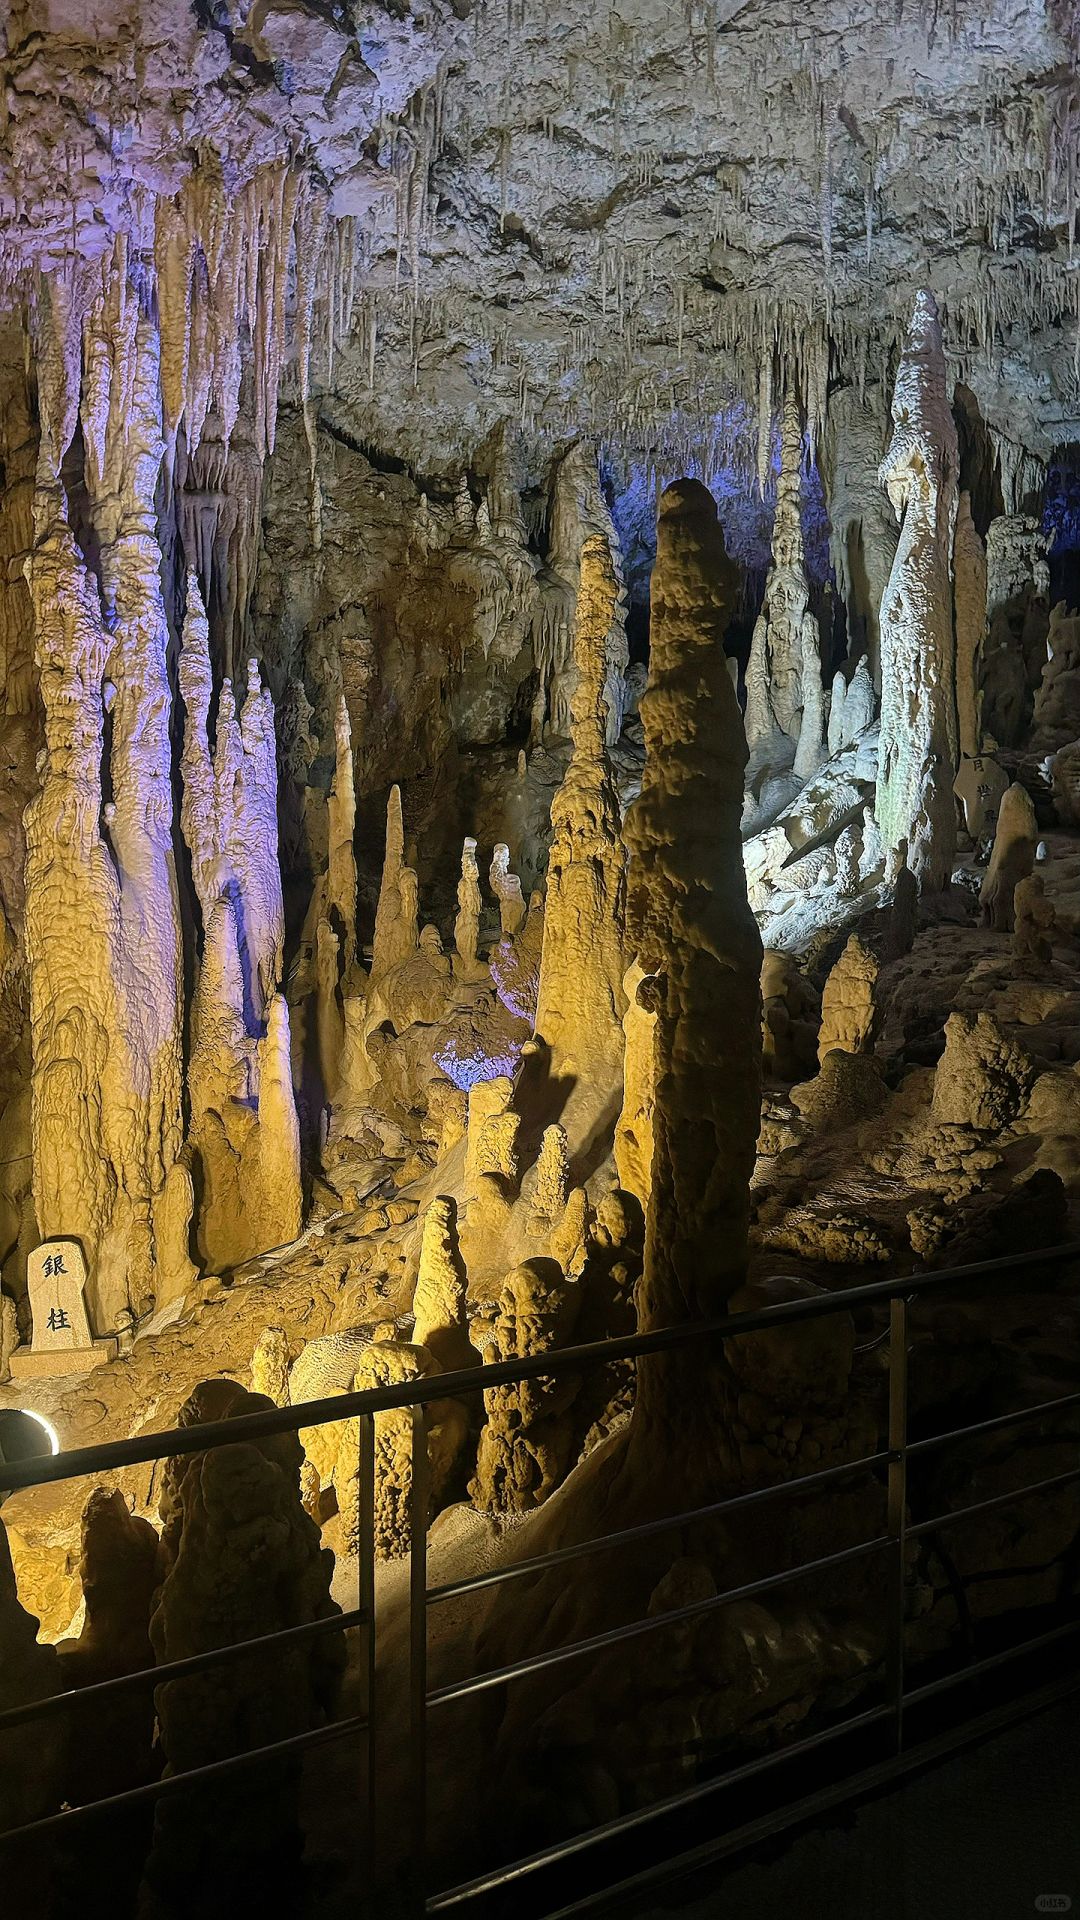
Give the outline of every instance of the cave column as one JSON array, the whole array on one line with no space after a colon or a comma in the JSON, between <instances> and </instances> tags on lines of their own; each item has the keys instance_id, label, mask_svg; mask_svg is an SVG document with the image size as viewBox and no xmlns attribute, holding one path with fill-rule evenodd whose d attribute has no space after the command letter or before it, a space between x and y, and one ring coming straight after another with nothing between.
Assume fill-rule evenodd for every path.
<instances>
[{"instance_id":1,"label":"cave column","mask_svg":"<svg viewBox=\"0 0 1080 1920\"><path fill-rule=\"evenodd\" d=\"M955 810L952 790L958 756L953 611L953 547L958 504L958 442L946 388L946 369L937 306L925 289L916 296L906 347L898 369L893 401L893 433L880 473L900 523L900 537L881 611L882 693L880 743L875 812L885 849L902 855L923 890L939 892L949 884L955 843Z\"/></svg>"}]
</instances>

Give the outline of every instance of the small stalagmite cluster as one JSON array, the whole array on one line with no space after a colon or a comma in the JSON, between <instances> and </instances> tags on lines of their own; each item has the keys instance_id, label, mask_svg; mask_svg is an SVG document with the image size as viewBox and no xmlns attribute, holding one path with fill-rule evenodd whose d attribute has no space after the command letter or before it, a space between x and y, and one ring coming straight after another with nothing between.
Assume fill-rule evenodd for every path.
<instances>
[{"instance_id":1,"label":"small stalagmite cluster","mask_svg":"<svg viewBox=\"0 0 1080 1920\"><path fill-rule=\"evenodd\" d=\"M1009 1255L1025 1291L912 1314L912 1420L964 1408L964 1447L909 1476L903 1643L909 1671L982 1654L1016 1617L1073 1607L1080 1534L1066 1487L1076 1410L1042 1407L1080 1365L1072 1264L1046 1283L1024 1255L1070 1241L1080 1219L1080 479L1075 266L1078 25L1069 9L904 7L888 24L813 0L796 36L761 8L600 21L432 1L423 8L100 2L91 26L63 7L10 23L0 178L0 1485L12 1421L40 1415L66 1449L279 1410L294 1428L108 1473L11 1490L0 1522L0 1710L71 1695L71 1718L0 1726L0 1833L95 1795L168 1784L120 1847L27 1852L28 1895L178 1916L369 1884L336 1764L316 1748L336 1715L360 1718L368 1648L337 1614L376 1587L375 1677L393 1707L374 1764L388 1839L375 1899L393 1890L403 1815L404 1599L425 1536L428 1587L466 1580L465 1603L428 1612L430 1687L588 1637L597 1656L484 1688L431 1735L429 1853L449 1883L479 1871L472 1776L491 1775L489 1840L508 1857L628 1810L877 1696L887 1660L874 1572L831 1560L880 1524L876 1488L827 1474L890 1446L883 1319L852 1287ZM835 1295L831 1315L708 1338L706 1320ZM629 1681L616 1629L674 1610L680 1628L648 1635ZM919 1523L977 1496L983 1517L960 1544ZM617 1336L691 1327L689 1345L618 1358ZM258 1739L288 1746L254 1789L229 1763ZM733 1495L739 1508L669 1534L648 1523ZM296 1629L302 1636L210 1670L204 1653ZM1037 1477L1052 1483L1037 1519L998 1503ZM815 1594L780 1579L797 1555L825 1564ZM1005 1384L1041 1418L1003 1436ZM825 1472L813 1502L758 1496ZM605 1531L623 1545L577 1563L566 1552ZM174 1776L220 1762L220 1792Z\"/></svg>"}]
</instances>

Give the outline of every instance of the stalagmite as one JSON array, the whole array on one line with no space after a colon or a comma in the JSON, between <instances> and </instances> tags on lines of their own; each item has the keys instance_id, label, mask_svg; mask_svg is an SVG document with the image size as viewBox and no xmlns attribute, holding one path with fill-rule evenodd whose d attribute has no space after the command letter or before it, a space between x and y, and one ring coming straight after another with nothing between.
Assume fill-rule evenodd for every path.
<instances>
[{"instance_id":1,"label":"stalagmite","mask_svg":"<svg viewBox=\"0 0 1080 1920\"><path fill-rule=\"evenodd\" d=\"M628 658L625 595L618 538L598 480L595 454L580 440L567 451L556 470L553 489L548 559L540 577L541 592L533 622L533 640L539 684L534 716L534 734L539 735L546 725L556 736L570 733L575 651L575 609L585 542L595 535L602 536L608 548L609 563L615 587L603 652L604 722L606 743L611 746L619 735L626 704L625 675Z\"/></svg>"},{"instance_id":2,"label":"stalagmite","mask_svg":"<svg viewBox=\"0 0 1080 1920\"><path fill-rule=\"evenodd\" d=\"M619 591L606 538L592 534L583 546L574 636L577 677L572 706L573 751L565 778L553 801L536 1032L547 1050L550 1075L570 1080L577 1108L593 1108L603 1101L603 1088L618 1074L622 1051L625 891L625 861L617 800L606 749L604 695L605 647Z\"/></svg>"},{"instance_id":3,"label":"stalagmite","mask_svg":"<svg viewBox=\"0 0 1080 1920\"><path fill-rule=\"evenodd\" d=\"M327 803L328 825L328 863L326 885L326 908L340 947L340 968L347 979L351 975L357 960L356 924L357 874L355 851L356 804L351 732L347 705L343 693L339 698L335 716L335 772Z\"/></svg>"},{"instance_id":4,"label":"stalagmite","mask_svg":"<svg viewBox=\"0 0 1080 1920\"><path fill-rule=\"evenodd\" d=\"M191 1114L189 1137L199 1170L203 1198L197 1236L206 1260L220 1269L296 1236L302 1215L299 1133L290 1071L290 1017L280 988L284 943L284 914L277 846L277 767L272 698L250 663L248 695L238 719L228 680L220 685L213 755L208 744L213 681L206 619L196 577L190 572L178 679L185 706L181 819L202 919L202 950L193 1008L187 1081Z\"/></svg>"},{"instance_id":5,"label":"stalagmite","mask_svg":"<svg viewBox=\"0 0 1080 1920\"><path fill-rule=\"evenodd\" d=\"M457 892L458 910L455 922L455 945L457 957L463 976L468 977L476 972L478 956L478 935L483 906L476 855L476 839L467 836L463 844L461 874Z\"/></svg>"},{"instance_id":6,"label":"stalagmite","mask_svg":"<svg viewBox=\"0 0 1080 1920\"><path fill-rule=\"evenodd\" d=\"M154 528L154 493L162 451L156 333L140 319L130 411L110 428L121 488L112 523L116 536L102 559L102 576L111 599L108 620L68 525L63 492L43 438L34 505L34 551L28 569L46 736L41 789L27 813L26 932L32 992L34 1195L40 1233L81 1240L89 1270L87 1300L93 1327L105 1332L121 1310L145 1311L158 1287L151 1209L181 1148L181 955L173 853L167 631L160 581L161 558ZM108 670L115 691L109 764L113 796L100 831L105 725L101 686Z\"/></svg>"},{"instance_id":7,"label":"stalagmite","mask_svg":"<svg viewBox=\"0 0 1080 1920\"><path fill-rule=\"evenodd\" d=\"M823 1063L828 1053L835 1049L850 1053L860 1053L867 1049L873 1027L875 1012L874 994L879 971L878 959L854 932L849 937L842 953L827 977L822 996L821 1019L817 1051L819 1062Z\"/></svg>"},{"instance_id":8,"label":"stalagmite","mask_svg":"<svg viewBox=\"0 0 1080 1920\"><path fill-rule=\"evenodd\" d=\"M510 869L510 857L509 848L501 842L495 846L489 872L489 883L499 903L501 930L504 936L511 937L519 931L525 919L526 908L520 880Z\"/></svg>"},{"instance_id":9,"label":"stalagmite","mask_svg":"<svg viewBox=\"0 0 1080 1920\"><path fill-rule=\"evenodd\" d=\"M901 524L900 538L881 612L882 700L876 815L886 850L906 848L906 861L922 891L938 892L948 884L956 838L952 789L957 757L952 562L957 503L958 442L946 392L946 374L937 309L931 293L917 294L906 348L898 369L892 409L894 430L880 473Z\"/></svg>"},{"instance_id":10,"label":"stalagmite","mask_svg":"<svg viewBox=\"0 0 1080 1920\"><path fill-rule=\"evenodd\" d=\"M814 772L824 756L820 639L816 620L808 609L809 587L806 575L800 513L802 433L797 404L789 397L783 415L780 471L772 546L772 562L766 584L763 608L755 625L746 678L746 740L750 752L751 778L756 767L778 758L777 736L787 737L796 751L796 771L805 778Z\"/></svg>"},{"instance_id":11,"label":"stalagmite","mask_svg":"<svg viewBox=\"0 0 1080 1920\"><path fill-rule=\"evenodd\" d=\"M373 984L414 951L418 941L416 875L404 863L404 831L400 788L394 785L388 798L385 854L373 938L371 976Z\"/></svg>"},{"instance_id":12,"label":"stalagmite","mask_svg":"<svg viewBox=\"0 0 1080 1920\"><path fill-rule=\"evenodd\" d=\"M563 1127L556 1123L546 1128L542 1137L540 1153L536 1164L531 1195L529 1231L535 1234L560 1221L566 1207L569 1188L569 1160L566 1135Z\"/></svg>"},{"instance_id":13,"label":"stalagmite","mask_svg":"<svg viewBox=\"0 0 1080 1920\"><path fill-rule=\"evenodd\" d=\"M744 1276L748 1222L748 1189L757 1138L760 1094L760 938L747 902L739 826L745 748L741 720L719 640L724 613L725 554L713 499L699 483L681 480L661 496L653 583L650 683L641 708L647 755L641 792L626 821L631 860L629 935L645 971L657 979L652 1188L638 1318L642 1326L665 1325L717 1311ZM638 1403L646 1410L663 1377L643 1365Z\"/></svg>"},{"instance_id":14,"label":"stalagmite","mask_svg":"<svg viewBox=\"0 0 1080 1920\"><path fill-rule=\"evenodd\" d=\"M626 1006L624 1024L623 1100L614 1140L614 1155L621 1188L637 1197L643 1209L647 1210L652 1187L653 1117L655 1102L655 1036L657 1007L665 982L645 973L639 960L634 959L624 979Z\"/></svg>"},{"instance_id":15,"label":"stalagmite","mask_svg":"<svg viewBox=\"0 0 1080 1920\"><path fill-rule=\"evenodd\" d=\"M983 924L1000 932L1011 932L1014 925L1014 893L1018 884L1033 872L1038 831L1033 803L1025 788L1014 782L1002 796L992 854L979 895Z\"/></svg>"},{"instance_id":16,"label":"stalagmite","mask_svg":"<svg viewBox=\"0 0 1080 1920\"><path fill-rule=\"evenodd\" d=\"M468 1344L465 1315L466 1275L458 1244L455 1202L448 1197L435 1197L425 1213L417 1278L413 1298L412 1343L426 1348L443 1368L450 1369L467 1363Z\"/></svg>"}]
</instances>

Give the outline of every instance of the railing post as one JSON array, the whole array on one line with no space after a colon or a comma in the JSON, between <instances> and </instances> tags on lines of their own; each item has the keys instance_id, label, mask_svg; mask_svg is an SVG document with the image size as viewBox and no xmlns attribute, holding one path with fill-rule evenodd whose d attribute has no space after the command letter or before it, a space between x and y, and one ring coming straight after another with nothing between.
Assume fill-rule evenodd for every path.
<instances>
[{"instance_id":1,"label":"railing post","mask_svg":"<svg viewBox=\"0 0 1080 1920\"><path fill-rule=\"evenodd\" d=\"M378 1819L377 1796L379 1722L376 1668L375 1550L374 1525L375 1489L375 1451L374 1416L367 1412L359 1417L359 1484L358 1607L364 1614L362 1629L366 1656L363 1673L364 1711L367 1723L366 1744L366 1776L363 1821L363 1856L361 1863L362 1907L366 1920L374 1913L378 1868L377 1847Z\"/></svg>"},{"instance_id":2,"label":"railing post","mask_svg":"<svg viewBox=\"0 0 1080 1920\"><path fill-rule=\"evenodd\" d=\"M887 1530L893 1545L890 1560L888 1639L887 1644L887 1694L893 1717L894 1748L898 1754L903 1748L904 1666L907 1479L907 1299L898 1293L890 1301L889 1355L889 1381Z\"/></svg>"},{"instance_id":3,"label":"railing post","mask_svg":"<svg viewBox=\"0 0 1080 1920\"><path fill-rule=\"evenodd\" d=\"M409 1906L414 1920L424 1914L426 1898L427 1796L427 1531L429 1512L429 1466L424 1405L415 1403L410 1407L411 1429L410 1556L410 1779L412 1840L409 1877Z\"/></svg>"}]
</instances>

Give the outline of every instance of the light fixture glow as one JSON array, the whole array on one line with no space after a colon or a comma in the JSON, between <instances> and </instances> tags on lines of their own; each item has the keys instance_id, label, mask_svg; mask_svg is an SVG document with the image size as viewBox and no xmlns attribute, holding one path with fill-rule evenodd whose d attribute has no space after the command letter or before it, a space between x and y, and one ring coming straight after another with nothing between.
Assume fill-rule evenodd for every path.
<instances>
[{"instance_id":1,"label":"light fixture glow","mask_svg":"<svg viewBox=\"0 0 1080 1920\"><path fill-rule=\"evenodd\" d=\"M44 1431L49 1441L51 1454L56 1455L60 1450L60 1444L58 1436L54 1428L45 1416L34 1410L23 1406L17 1410L38 1424Z\"/></svg>"}]
</instances>

